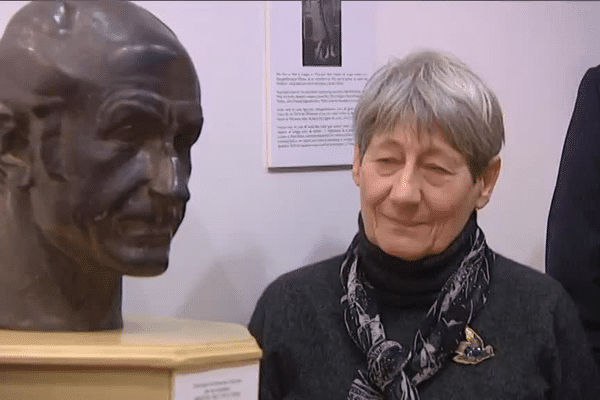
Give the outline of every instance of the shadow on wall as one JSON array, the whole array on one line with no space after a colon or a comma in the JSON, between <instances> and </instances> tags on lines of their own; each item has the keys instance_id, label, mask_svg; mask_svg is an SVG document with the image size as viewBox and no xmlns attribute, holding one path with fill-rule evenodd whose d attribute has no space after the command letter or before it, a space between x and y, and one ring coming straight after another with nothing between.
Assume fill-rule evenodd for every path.
<instances>
[{"instance_id":1,"label":"shadow on wall","mask_svg":"<svg viewBox=\"0 0 600 400\"><path fill-rule=\"evenodd\" d=\"M231 243L247 243L243 249L234 250L218 258L214 263L189 290L189 294L175 313L176 317L189 319L231 322L247 325L249 321L257 301L272 279L266 270L272 270L274 261L268 257L266 251L256 243L250 243L249 238L235 238ZM303 254L290 255L290 259L301 260L300 264L292 263L282 266L281 274L299 267L326 259L339 254L346 250L351 238L345 244L338 236L349 236L327 231L314 246Z\"/></svg>"},{"instance_id":2,"label":"shadow on wall","mask_svg":"<svg viewBox=\"0 0 600 400\"><path fill-rule=\"evenodd\" d=\"M532 247L533 249L529 257L526 262L526 265L533 266L532 268L539 270L541 272L545 272L545 244L542 240L542 242L535 243Z\"/></svg>"},{"instance_id":3,"label":"shadow on wall","mask_svg":"<svg viewBox=\"0 0 600 400\"><path fill-rule=\"evenodd\" d=\"M176 312L176 317L203 320L231 322L247 325L258 298L264 289L266 277L265 271L268 262L265 251L257 246L250 246L238 252L230 253L220 257L197 284L190 289L190 294L183 304Z\"/></svg>"},{"instance_id":4,"label":"shadow on wall","mask_svg":"<svg viewBox=\"0 0 600 400\"><path fill-rule=\"evenodd\" d=\"M304 263L306 265L312 264L338 255L344 253L348 247L354 234L351 235L347 243L345 243L338 238L347 236L347 233L341 232L336 235L330 235L324 234L320 240L313 246L312 251L307 252Z\"/></svg>"}]
</instances>

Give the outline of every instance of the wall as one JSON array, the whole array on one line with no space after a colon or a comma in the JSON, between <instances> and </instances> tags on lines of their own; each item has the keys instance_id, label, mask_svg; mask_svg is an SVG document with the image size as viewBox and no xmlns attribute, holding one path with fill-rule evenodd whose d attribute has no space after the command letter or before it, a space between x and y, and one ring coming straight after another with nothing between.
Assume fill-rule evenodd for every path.
<instances>
[{"instance_id":1,"label":"wall","mask_svg":"<svg viewBox=\"0 0 600 400\"><path fill-rule=\"evenodd\" d=\"M358 194L348 170L272 173L265 168L264 101L264 2L185 2L138 1L175 31L195 62L201 84L205 121L201 137L193 150L192 196L184 222L173 242L169 271L157 278L125 278L124 312L246 323L263 288L281 273L344 251L355 232L359 205ZM367 3L376 11L375 65L380 66L392 55L399 56L420 46L450 51L465 60L496 92L504 108L507 138L502 154L504 166L491 203L480 213L480 221L493 249L542 271L546 221L562 147L580 79L588 67L600 64L600 2L374 2ZM0 2L0 30L8 19L24 2Z\"/></svg>"}]
</instances>

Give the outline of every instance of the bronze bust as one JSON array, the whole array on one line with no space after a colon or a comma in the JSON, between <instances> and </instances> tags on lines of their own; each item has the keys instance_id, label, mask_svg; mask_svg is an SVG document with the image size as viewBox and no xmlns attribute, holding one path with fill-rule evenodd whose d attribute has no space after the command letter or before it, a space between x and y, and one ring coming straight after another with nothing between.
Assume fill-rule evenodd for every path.
<instances>
[{"instance_id":1,"label":"bronze bust","mask_svg":"<svg viewBox=\"0 0 600 400\"><path fill-rule=\"evenodd\" d=\"M78 331L117 329L122 327L121 303L122 275L151 276L161 274L167 267L171 239L182 221L189 196L187 184L191 173L190 148L199 136L203 120L198 79L191 59L174 34L165 24L141 7L124 1L62 2L39 1L30 3L17 12L10 21L0 43L0 328L29 330Z\"/></svg>"}]
</instances>

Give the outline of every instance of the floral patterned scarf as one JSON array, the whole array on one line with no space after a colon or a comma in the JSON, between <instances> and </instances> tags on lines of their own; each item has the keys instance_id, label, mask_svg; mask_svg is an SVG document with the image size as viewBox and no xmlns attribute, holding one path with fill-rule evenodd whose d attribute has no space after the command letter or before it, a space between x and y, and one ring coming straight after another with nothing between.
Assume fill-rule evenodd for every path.
<instances>
[{"instance_id":1,"label":"floral patterned scarf","mask_svg":"<svg viewBox=\"0 0 600 400\"><path fill-rule=\"evenodd\" d=\"M347 330L355 343L365 353L367 360L367 368L358 370L348 394L348 399L357 400L383 399L392 400L418 400L419 396L417 388L418 384L430 378L440 369L450 353L454 352L463 338L466 325L470 323L476 313L484 306L489 293L490 266L494 258L494 253L488 248L482 230L477 226L475 232L467 239L471 249L463 258L458 268L443 286L436 300L421 323L410 348L391 340L387 340L384 328L381 322L375 295L375 290L361 270L358 248L360 234L356 235L347 251L341 266L340 277L345 293L341 298Z\"/></svg>"}]
</instances>

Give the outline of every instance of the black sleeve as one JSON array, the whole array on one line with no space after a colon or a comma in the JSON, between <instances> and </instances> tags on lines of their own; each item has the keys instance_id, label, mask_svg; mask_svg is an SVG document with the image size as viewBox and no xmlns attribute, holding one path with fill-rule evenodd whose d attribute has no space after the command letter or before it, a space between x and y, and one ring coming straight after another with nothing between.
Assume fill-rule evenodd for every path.
<instances>
[{"instance_id":1,"label":"black sleeve","mask_svg":"<svg viewBox=\"0 0 600 400\"><path fill-rule=\"evenodd\" d=\"M277 352L274 348L272 335L276 334L269 325L269 321L273 315L268 312L268 295L264 292L257 304L250 321L248 328L250 332L257 341L263 352L260 364L259 400L281 400L283 396L280 386L281 382L280 372L281 370L278 365L279 358Z\"/></svg>"},{"instance_id":2,"label":"black sleeve","mask_svg":"<svg viewBox=\"0 0 600 400\"><path fill-rule=\"evenodd\" d=\"M546 271L561 282L573 299L578 309L596 358L596 363L600 366L600 66L588 70L581 81L576 102L565 140L555 189L548 219L546 250Z\"/></svg>"}]
</instances>

